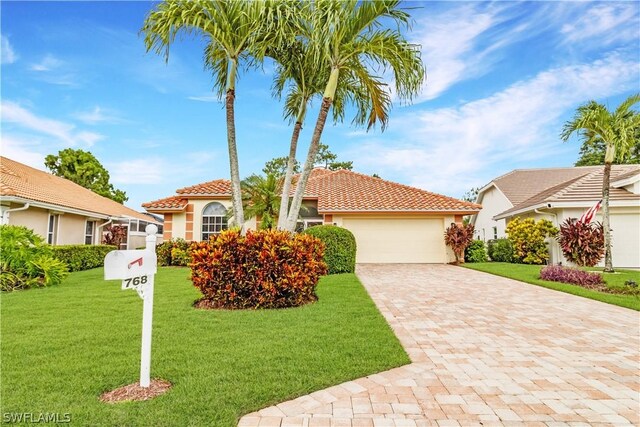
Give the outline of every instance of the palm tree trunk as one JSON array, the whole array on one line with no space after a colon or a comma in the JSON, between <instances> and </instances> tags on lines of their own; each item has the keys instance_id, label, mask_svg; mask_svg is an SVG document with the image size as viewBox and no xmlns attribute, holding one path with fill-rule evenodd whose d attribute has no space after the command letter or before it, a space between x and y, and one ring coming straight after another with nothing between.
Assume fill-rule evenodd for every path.
<instances>
[{"instance_id":1,"label":"palm tree trunk","mask_svg":"<svg viewBox=\"0 0 640 427\"><path fill-rule=\"evenodd\" d=\"M227 83L226 102L226 110L227 132L228 145L232 191L232 200L235 224L241 229L241 233L244 234L244 214L242 202L242 195L240 178L239 173L238 159L235 126L235 114L234 110L235 94L235 77L237 66L236 60L230 59L230 70Z\"/></svg>"},{"instance_id":2,"label":"palm tree trunk","mask_svg":"<svg viewBox=\"0 0 640 427\"><path fill-rule=\"evenodd\" d=\"M282 230L287 229L287 219L289 211L289 195L291 188L294 167L296 159L297 145L302 126L306 112L306 100L304 100L300 107L296 122L294 126L290 144L290 149L286 172L282 189L281 201L278 218L278 223L277 227Z\"/></svg>"},{"instance_id":3,"label":"palm tree trunk","mask_svg":"<svg viewBox=\"0 0 640 427\"><path fill-rule=\"evenodd\" d=\"M339 74L339 68L332 68L331 72L323 97L323 99L314 131L312 137L307 157L303 169L302 173L298 181L290 210L287 219L286 230L293 232L297 221L306 185L315 161L318 151L321 137L328 115L329 110L333 102L337 86Z\"/></svg>"},{"instance_id":4,"label":"palm tree trunk","mask_svg":"<svg viewBox=\"0 0 640 427\"><path fill-rule=\"evenodd\" d=\"M604 168L603 185L602 191L603 201L603 223L604 233L605 255L605 263L604 272L614 272L612 261L611 245L610 222L609 203L610 183L611 163L606 161Z\"/></svg>"}]
</instances>

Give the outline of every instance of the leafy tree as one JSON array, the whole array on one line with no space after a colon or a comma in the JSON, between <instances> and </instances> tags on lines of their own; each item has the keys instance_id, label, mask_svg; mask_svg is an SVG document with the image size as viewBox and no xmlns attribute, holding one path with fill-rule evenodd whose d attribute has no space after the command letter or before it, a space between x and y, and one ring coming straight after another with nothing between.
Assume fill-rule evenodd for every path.
<instances>
[{"instance_id":1,"label":"leafy tree","mask_svg":"<svg viewBox=\"0 0 640 427\"><path fill-rule=\"evenodd\" d=\"M125 192L114 188L112 184L109 183L110 177L108 172L92 153L79 149L77 150L69 148L59 151L57 155L50 154L45 157L45 165L53 174L67 179L100 195L113 200L121 204L128 200Z\"/></svg>"},{"instance_id":2,"label":"leafy tree","mask_svg":"<svg viewBox=\"0 0 640 427\"><path fill-rule=\"evenodd\" d=\"M205 65L212 72L214 79L214 86L220 99L225 98L226 119L233 206L236 224L244 230L244 217L238 161L235 127L235 96L238 68L244 66L258 65L264 55L265 46L272 44L278 45L279 29L282 25L275 25L276 21L287 22L289 17L280 14L288 8L274 9L285 3L275 2L232 0L164 0L155 7L146 18L141 31L145 36L146 49L164 55L168 62L169 49L177 34L182 31L203 36L206 43L204 54Z\"/></svg>"},{"instance_id":3,"label":"leafy tree","mask_svg":"<svg viewBox=\"0 0 640 427\"><path fill-rule=\"evenodd\" d=\"M319 164L323 166L328 169L330 164L337 160L337 155L330 151L329 146L325 144L319 143L318 147L318 151L316 157L315 164Z\"/></svg>"},{"instance_id":4,"label":"leafy tree","mask_svg":"<svg viewBox=\"0 0 640 427\"><path fill-rule=\"evenodd\" d=\"M339 109L346 103L356 103L356 122L367 122L369 129L379 121L383 130L386 126L391 102L389 90L375 73L385 69L393 71L396 94L400 101L409 100L418 93L425 78L425 69L420 57L419 46L408 43L400 31L400 27L408 24L410 18L409 14L399 9L399 0L384 0L363 2L356 0L319 0L315 2L303 3L300 15L304 20L304 25L300 26L298 39L307 45L309 60L302 62L306 69L326 77L320 109L301 176L297 183L296 189L286 221L285 229L292 231L295 227L307 182L318 152L321 137L330 108ZM396 29L381 29L382 20L397 25Z\"/></svg>"},{"instance_id":5,"label":"leafy tree","mask_svg":"<svg viewBox=\"0 0 640 427\"><path fill-rule=\"evenodd\" d=\"M328 169L333 171L334 170L352 170L353 168L353 161L343 161L341 162L333 162L328 165Z\"/></svg>"},{"instance_id":6,"label":"leafy tree","mask_svg":"<svg viewBox=\"0 0 640 427\"><path fill-rule=\"evenodd\" d=\"M478 194L479 194L480 187L474 187L469 190L462 196L462 200L474 203L476 202Z\"/></svg>"},{"instance_id":7,"label":"leafy tree","mask_svg":"<svg viewBox=\"0 0 640 427\"><path fill-rule=\"evenodd\" d=\"M288 162L288 157L277 157L267 162L262 170L265 175L272 175L277 177L281 177L285 176L287 172ZM298 161L294 159L293 173L299 173L300 169L300 165Z\"/></svg>"},{"instance_id":8,"label":"leafy tree","mask_svg":"<svg viewBox=\"0 0 640 427\"><path fill-rule=\"evenodd\" d=\"M640 114L632 108L640 101L640 94L634 94L621 103L615 111L610 111L603 105L592 100L578 108L573 119L565 123L560 137L566 142L572 134L577 133L581 139L589 143L599 143L605 145L604 168L602 190L602 200L605 253L605 272L614 272L611 250L610 215L609 210L609 198L611 166L616 158L622 159L632 152L640 134Z\"/></svg>"},{"instance_id":9,"label":"leafy tree","mask_svg":"<svg viewBox=\"0 0 640 427\"><path fill-rule=\"evenodd\" d=\"M575 166L593 166L604 165L606 145L602 140L585 140L580 150L580 158L576 161ZM635 141L630 149L624 157L617 156L614 160L612 164L640 164L640 134L637 134Z\"/></svg>"}]
</instances>

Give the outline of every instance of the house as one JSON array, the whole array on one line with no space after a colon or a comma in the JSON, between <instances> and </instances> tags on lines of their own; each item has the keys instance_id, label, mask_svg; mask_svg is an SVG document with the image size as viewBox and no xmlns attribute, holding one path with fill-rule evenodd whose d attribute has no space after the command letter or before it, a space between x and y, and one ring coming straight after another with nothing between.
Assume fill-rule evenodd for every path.
<instances>
[{"instance_id":1,"label":"house","mask_svg":"<svg viewBox=\"0 0 640 427\"><path fill-rule=\"evenodd\" d=\"M445 263L454 260L453 253L445 246L443 237L446 228L453 222L461 223L464 215L477 213L480 209L478 205L381 179L346 170L331 171L317 167L312 172L306 188L298 226L298 231L319 224L333 224L350 230L355 235L357 246L357 263ZM204 240L228 227L227 211L231 206L231 185L229 181L220 179L180 189L173 196L142 205L149 213L164 214L164 239L183 238L187 240ZM256 220L252 219L247 224L248 228L256 228Z\"/></svg>"},{"instance_id":2,"label":"house","mask_svg":"<svg viewBox=\"0 0 640 427\"><path fill-rule=\"evenodd\" d=\"M42 236L50 245L85 244L100 244L106 225L120 225L127 228L126 240L121 246L122 250L145 246L145 226L150 223L157 224L162 234L162 223L144 213L140 213L114 201L96 194L91 191L68 180L33 168L4 157L0 157L0 208L2 224L8 224L25 226Z\"/></svg>"},{"instance_id":3,"label":"house","mask_svg":"<svg viewBox=\"0 0 640 427\"><path fill-rule=\"evenodd\" d=\"M603 165L583 167L532 169L515 170L493 180L478 192L477 203L482 203L482 210L470 220L476 229L477 238L487 241L493 239L506 237L505 228L507 223L515 217L540 219L545 218L551 220L557 227L568 218L578 218L589 208L595 205L602 197ZM613 248L612 255L616 267L640 268L640 165L613 165L611 173L610 210ZM552 241L550 246L552 262L566 262L562 256L557 242ZM594 220L602 221L601 210Z\"/></svg>"}]
</instances>

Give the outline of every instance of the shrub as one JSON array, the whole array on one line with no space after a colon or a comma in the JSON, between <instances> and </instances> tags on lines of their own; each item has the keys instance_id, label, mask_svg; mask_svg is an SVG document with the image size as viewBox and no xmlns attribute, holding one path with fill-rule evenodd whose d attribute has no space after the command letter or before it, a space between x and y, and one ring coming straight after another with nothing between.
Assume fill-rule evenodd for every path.
<instances>
[{"instance_id":1,"label":"shrub","mask_svg":"<svg viewBox=\"0 0 640 427\"><path fill-rule=\"evenodd\" d=\"M603 258L605 249L604 244L604 232L602 223L594 222L587 224L580 222L574 218L569 218L561 225L558 239L562 252L567 260L581 266L593 267Z\"/></svg>"},{"instance_id":2,"label":"shrub","mask_svg":"<svg viewBox=\"0 0 640 427\"><path fill-rule=\"evenodd\" d=\"M106 245L110 245L118 247L124 242L127 234L127 228L123 226L115 225L112 225L105 227L105 232L102 243Z\"/></svg>"},{"instance_id":3,"label":"shrub","mask_svg":"<svg viewBox=\"0 0 640 427\"><path fill-rule=\"evenodd\" d=\"M487 253L485 249L485 243L481 240L473 240L470 245L466 248L465 253L465 261L474 263L475 262L487 262Z\"/></svg>"},{"instance_id":4,"label":"shrub","mask_svg":"<svg viewBox=\"0 0 640 427\"><path fill-rule=\"evenodd\" d=\"M490 240L488 243L488 255L491 260L495 262L505 262L510 263L514 261L514 252L512 244L510 240L506 238L500 238L502 239Z\"/></svg>"},{"instance_id":5,"label":"shrub","mask_svg":"<svg viewBox=\"0 0 640 427\"><path fill-rule=\"evenodd\" d=\"M26 227L9 225L0 225L0 286L2 291L10 291L44 286L57 285L65 278L68 273L67 265L53 257L51 247L46 244L42 238Z\"/></svg>"},{"instance_id":6,"label":"shrub","mask_svg":"<svg viewBox=\"0 0 640 427\"><path fill-rule=\"evenodd\" d=\"M177 238L165 241L161 244L156 246L156 253L159 266L187 266L191 260L190 251L190 247L191 243L181 238Z\"/></svg>"},{"instance_id":7,"label":"shrub","mask_svg":"<svg viewBox=\"0 0 640 427\"><path fill-rule=\"evenodd\" d=\"M344 228L331 225L322 225L309 228L302 233L308 234L318 238L325 244L324 256L323 260L327 264L328 274L351 273L355 272L356 252L356 241L352 232Z\"/></svg>"},{"instance_id":8,"label":"shrub","mask_svg":"<svg viewBox=\"0 0 640 427\"><path fill-rule=\"evenodd\" d=\"M566 283L589 287L605 283L604 282L601 273L589 272L573 268L565 267L557 265L555 266L547 266L542 269L540 273L540 279L545 280Z\"/></svg>"},{"instance_id":9,"label":"shrub","mask_svg":"<svg viewBox=\"0 0 640 427\"><path fill-rule=\"evenodd\" d=\"M457 264L460 260L464 260L464 252L467 247L473 240L474 228L473 224L459 225L455 223L451 223L450 227L447 228L444 235L445 244L453 249Z\"/></svg>"},{"instance_id":10,"label":"shrub","mask_svg":"<svg viewBox=\"0 0 640 427\"><path fill-rule=\"evenodd\" d=\"M299 306L316 300L315 288L321 275L326 273L326 265L322 259L325 245L317 238L303 233L295 235L287 232L272 230L250 231L243 237L238 230L228 230L212 237L209 241L193 243L191 247L192 257L191 268L193 285L199 289L203 296L198 305L207 307L237 309L276 308Z\"/></svg>"},{"instance_id":11,"label":"shrub","mask_svg":"<svg viewBox=\"0 0 640 427\"><path fill-rule=\"evenodd\" d=\"M71 272L81 271L104 266L104 258L108 252L119 249L115 246L105 245L64 245L52 247L53 257L65 263Z\"/></svg>"},{"instance_id":12,"label":"shrub","mask_svg":"<svg viewBox=\"0 0 640 427\"><path fill-rule=\"evenodd\" d=\"M549 253L545 239L548 237L555 237L558 231L549 220L543 219L536 221L531 218L521 219L518 216L507 224L506 231L514 249L514 260L527 264L543 264L549 259Z\"/></svg>"}]
</instances>

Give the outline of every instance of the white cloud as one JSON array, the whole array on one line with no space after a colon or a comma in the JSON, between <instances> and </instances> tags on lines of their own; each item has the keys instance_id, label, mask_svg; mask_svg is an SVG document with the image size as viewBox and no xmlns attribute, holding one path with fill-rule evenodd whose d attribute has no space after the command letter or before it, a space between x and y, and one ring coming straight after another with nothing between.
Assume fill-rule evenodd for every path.
<instances>
[{"instance_id":1,"label":"white cloud","mask_svg":"<svg viewBox=\"0 0 640 427\"><path fill-rule=\"evenodd\" d=\"M109 169L113 184L157 184L163 181L165 171L172 169L167 166L166 161L158 157L150 158L123 160L109 165Z\"/></svg>"},{"instance_id":2,"label":"white cloud","mask_svg":"<svg viewBox=\"0 0 640 427\"><path fill-rule=\"evenodd\" d=\"M216 95L203 95L201 96L190 96L186 97L190 100L192 100L202 102L216 102L220 101Z\"/></svg>"},{"instance_id":3,"label":"white cloud","mask_svg":"<svg viewBox=\"0 0 640 427\"><path fill-rule=\"evenodd\" d=\"M64 62L50 54L48 54L39 62L31 65L29 69L32 71L41 72L46 72L51 71L60 67L64 64Z\"/></svg>"},{"instance_id":4,"label":"white cloud","mask_svg":"<svg viewBox=\"0 0 640 427\"><path fill-rule=\"evenodd\" d=\"M88 124L94 125L100 123L122 123L124 120L114 111L95 106L92 110L82 112L78 112L72 115L76 119Z\"/></svg>"},{"instance_id":5,"label":"white cloud","mask_svg":"<svg viewBox=\"0 0 640 427\"><path fill-rule=\"evenodd\" d=\"M0 64L11 64L17 61L18 57L8 39L8 38L3 35L0 38Z\"/></svg>"},{"instance_id":6,"label":"white cloud","mask_svg":"<svg viewBox=\"0 0 640 427\"><path fill-rule=\"evenodd\" d=\"M599 99L632 90L636 86L638 65L635 60L614 53L590 64L571 65L542 72L528 80L521 81L489 97L469 102L457 107L407 113L394 119L393 127L403 129L394 136L385 136L385 143L371 140L363 146L360 138L358 148L351 153L359 165L384 175L394 174L403 176L405 182L434 191L450 194L461 194L470 187L483 184L515 164L530 162L537 159L552 159L559 153L570 148L561 144L558 136L562 125L560 120L563 115L570 113L580 104L590 99Z\"/></svg>"},{"instance_id":7,"label":"white cloud","mask_svg":"<svg viewBox=\"0 0 640 427\"><path fill-rule=\"evenodd\" d=\"M74 146L81 145L90 147L105 137L96 133L84 131L76 131L76 126L72 124L35 115L30 111L11 101L3 100L1 104L2 115L1 118L3 123L12 123L23 129L35 132L52 137L70 146Z\"/></svg>"},{"instance_id":8,"label":"white cloud","mask_svg":"<svg viewBox=\"0 0 640 427\"><path fill-rule=\"evenodd\" d=\"M3 134L2 137L2 155L16 161L41 170L45 170L44 163L45 154L41 150L43 147L39 144L21 138L17 138L9 135Z\"/></svg>"},{"instance_id":9,"label":"white cloud","mask_svg":"<svg viewBox=\"0 0 640 427\"><path fill-rule=\"evenodd\" d=\"M626 41L637 40L640 33L639 26L639 10L637 2L612 2L608 3L598 3L594 6L589 5L587 11L572 22L562 25L561 32L565 38L565 43L572 43L590 41L595 40L598 47L610 44L617 41Z\"/></svg>"}]
</instances>

